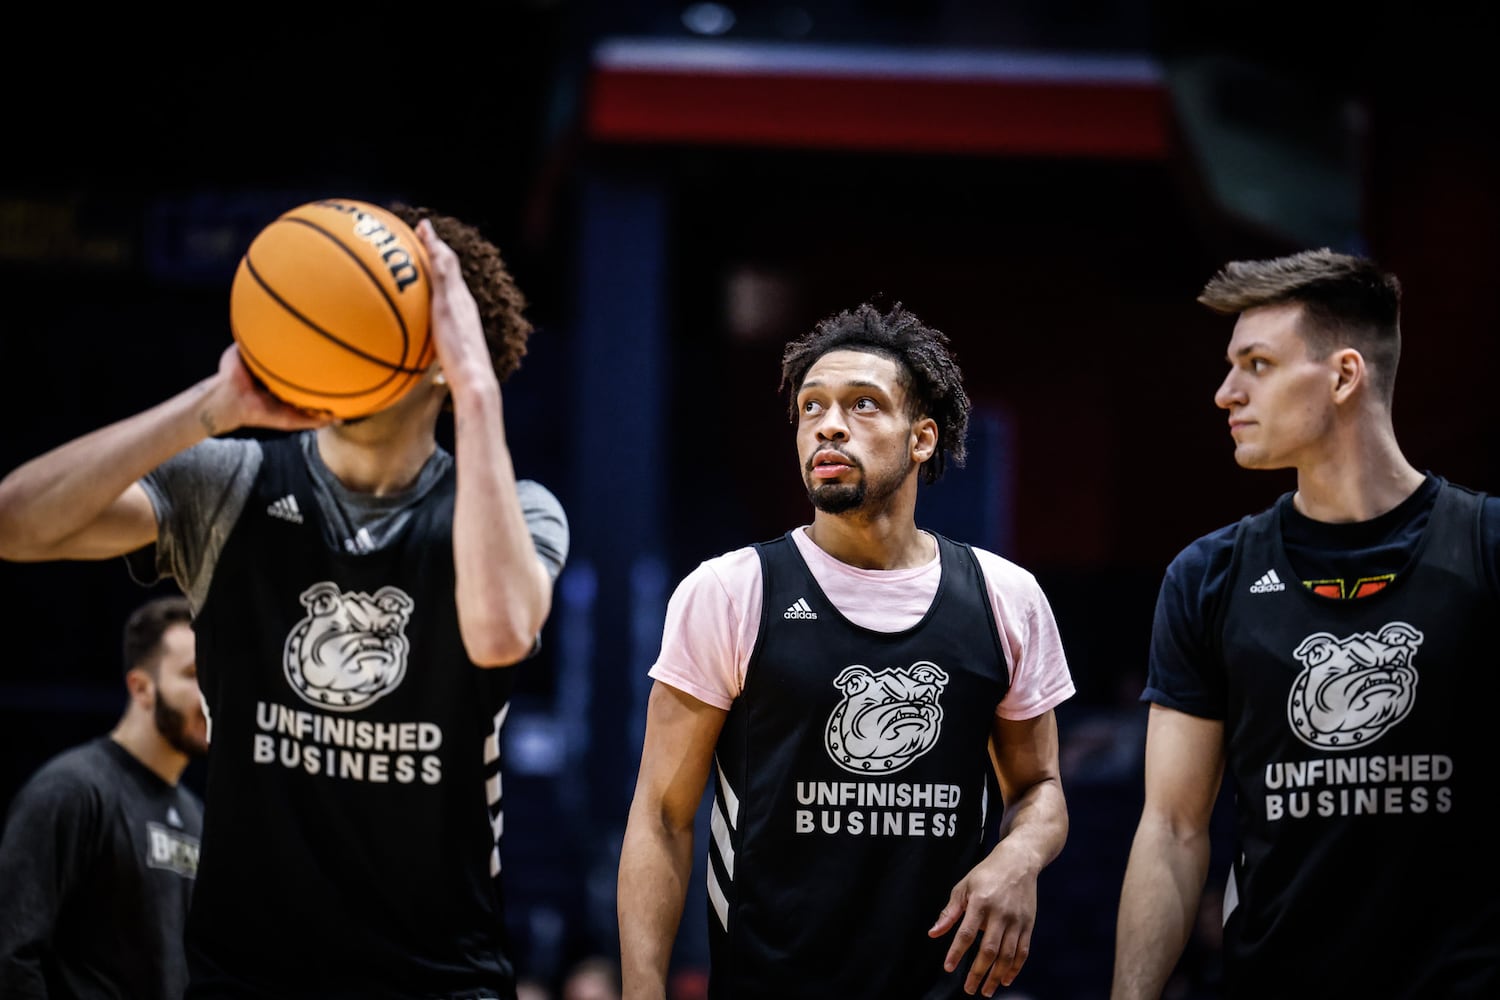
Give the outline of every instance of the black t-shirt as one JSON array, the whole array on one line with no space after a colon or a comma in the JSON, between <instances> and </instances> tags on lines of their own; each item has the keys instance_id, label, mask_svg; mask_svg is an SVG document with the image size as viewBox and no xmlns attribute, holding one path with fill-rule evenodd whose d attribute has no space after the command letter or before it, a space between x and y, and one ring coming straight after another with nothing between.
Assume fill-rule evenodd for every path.
<instances>
[{"instance_id":1,"label":"black t-shirt","mask_svg":"<svg viewBox=\"0 0 1500 1000\"><path fill-rule=\"evenodd\" d=\"M201 801L185 786L168 784L107 735L61 753L42 766L12 800L0 846L0 995L10 1000L51 997L110 998L126 997L181 998L186 982L182 933L197 870L203 815Z\"/></svg>"},{"instance_id":2,"label":"black t-shirt","mask_svg":"<svg viewBox=\"0 0 1500 1000\"><path fill-rule=\"evenodd\" d=\"M1496 501L1431 477L1410 499L1382 517L1361 524L1323 525L1295 514L1289 498L1213 537L1173 564L1160 600L1146 699L1225 722L1227 780L1235 795L1236 848L1225 898L1224 956L1226 994L1233 997L1363 995L1407 998L1500 996L1500 889L1487 842L1492 777L1500 759L1489 733L1493 705L1500 696L1500 664L1487 629L1500 605L1495 579ZM1191 648L1191 661L1173 662Z\"/></svg>"}]
</instances>

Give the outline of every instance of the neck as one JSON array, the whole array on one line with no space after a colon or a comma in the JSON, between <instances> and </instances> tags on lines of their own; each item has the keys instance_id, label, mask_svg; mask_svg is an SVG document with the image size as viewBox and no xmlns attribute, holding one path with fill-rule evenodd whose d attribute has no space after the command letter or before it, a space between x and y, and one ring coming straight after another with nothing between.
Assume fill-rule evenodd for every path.
<instances>
[{"instance_id":1,"label":"neck","mask_svg":"<svg viewBox=\"0 0 1500 1000\"><path fill-rule=\"evenodd\" d=\"M1400 450L1393 433L1385 431L1352 435L1317 461L1299 466L1297 472L1297 490L1293 500L1297 510L1309 518L1329 523L1365 522L1393 509L1419 488L1426 476L1408 462Z\"/></svg>"},{"instance_id":2,"label":"neck","mask_svg":"<svg viewBox=\"0 0 1500 1000\"><path fill-rule=\"evenodd\" d=\"M930 535L917 528L911 511L907 510L902 517L890 514L865 515L859 512L835 515L817 511L808 532L809 538L820 548L839 561L861 569L888 570L909 568L926 564L936 555L936 542Z\"/></svg>"},{"instance_id":3,"label":"neck","mask_svg":"<svg viewBox=\"0 0 1500 1000\"><path fill-rule=\"evenodd\" d=\"M156 728L153 720L131 707L127 711L111 734L111 738L168 784L176 786L189 761L188 756L167 742Z\"/></svg>"},{"instance_id":4,"label":"neck","mask_svg":"<svg viewBox=\"0 0 1500 1000\"><path fill-rule=\"evenodd\" d=\"M332 474L349 489L378 496L398 492L410 485L436 449L435 427L443 396L424 394L421 398L404 400L397 405L353 423L328 425L318 430L316 439L319 455Z\"/></svg>"}]
</instances>

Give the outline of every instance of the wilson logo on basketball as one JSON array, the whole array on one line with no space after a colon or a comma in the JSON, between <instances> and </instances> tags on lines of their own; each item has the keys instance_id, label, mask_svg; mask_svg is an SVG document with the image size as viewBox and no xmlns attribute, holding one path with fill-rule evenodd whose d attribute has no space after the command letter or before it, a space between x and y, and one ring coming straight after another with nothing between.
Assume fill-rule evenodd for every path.
<instances>
[{"instance_id":1,"label":"wilson logo on basketball","mask_svg":"<svg viewBox=\"0 0 1500 1000\"><path fill-rule=\"evenodd\" d=\"M381 220L357 206L334 200L326 200L320 203L332 209L353 215L355 234L375 248L387 266L398 293L420 280L420 274L410 249L402 244L397 234Z\"/></svg>"}]
</instances>

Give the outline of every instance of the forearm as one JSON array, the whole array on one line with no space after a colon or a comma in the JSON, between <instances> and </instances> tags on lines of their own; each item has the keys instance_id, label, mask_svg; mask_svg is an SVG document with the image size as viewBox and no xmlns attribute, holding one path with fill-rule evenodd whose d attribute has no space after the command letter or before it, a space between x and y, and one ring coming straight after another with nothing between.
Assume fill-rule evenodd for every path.
<instances>
[{"instance_id":1,"label":"forearm","mask_svg":"<svg viewBox=\"0 0 1500 1000\"><path fill-rule=\"evenodd\" d=\"M172 456L217 432L207 400L209 385L207 379L155 407L75 439L15 468L0 484L0 559L31 561L63 557L100 557L127 551L151 540L127 529L103 539L103 550L70 550L66 543L72 535L95 523L132 483Z\"/></svg>"},{"instance_id":2,"label":"forearm","mask_svg":"<svg viewBox=\"0 0 1500 1000\"><path fill-rule=\"evenodd\" d=\"M664 998L672 948L682 916L692 865L693 839L691 827L677 831L632 809L622 846L617 891L623 989L622 1000L660 1000Z\"/></svg>"},{"instance_id":3,"label":"forearm","mask_svg":"<svg viewBox=\"0 0 1500 1000\"><path fill-rule=\"evenodd\" d=\"M453 387L457 481L453 534L457 607L461 634L471 660L482 666L505 666L519 661L529 653L550 609L551 581L539 558L518 497L512 461L505 437L500 389L491 371L484 371Z\"/></svg>"},{"instance_id":4,"label":"forearm","mask_svg":"<svg viewBox=\"0 0 1500 1000\"><path fill-rule=\"evenodd\" d=\"M1135 836L1125 874L1118 914L1112 1000L1155 1000L1159 998L1192 932L1209 861L1210 845L1206 832L1194 832L1175 835L1165 823L1144 818Z\"/></svg>"},{"instance_id":5,"label":"forearm","mask_svg":"<svg viewBox=\"0 0 1500 1000\"><path fill-rule=\"evenodd\" d=\"M1069 824L1066 801L1058 778L1048 778L1028 787L1002 815L999 830L999 842L994 850L1027 856L1031 867L1038 873L1059 855L1067 839Z\"/></svg>"}]
</instances>

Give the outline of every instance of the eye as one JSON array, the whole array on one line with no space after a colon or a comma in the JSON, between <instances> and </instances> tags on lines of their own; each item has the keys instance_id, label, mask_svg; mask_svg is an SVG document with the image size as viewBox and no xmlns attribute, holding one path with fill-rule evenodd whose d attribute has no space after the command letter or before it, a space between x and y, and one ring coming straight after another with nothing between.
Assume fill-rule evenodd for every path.
<instances>
[{"instance_id":1,"label":"eye","mask_svg":"<svg viewBox=\"0 0 1500 1000\"><path fill-rule=\"evenodd\" d=\"M858 412L870 412L879 409L876 403L871 397L861 397L854 403L854 409Z\"/></svg>"},{"instance_id":2,"label":"eye","mask_svg":"<svg viewBox=\"0 0 1500 1000\"><path fill-rule=\"evenodd\" d=\"M815 415L821 411L821 404L815 399L810 398L803 401L801 405L801 412L805 415Z\"/></svg>"},{"instance_id":3,"label":"eye","mask_svg":"<svg viewBox=\"0 0 1500 1000\"><path fill-rule=\"evenodd\" d=\"M1259 374L1262 373L1270 367L1270 362L1263 358L1256 357L1249 359L1249 366L1252 372Z\"/></svg>"}]
</instances>

